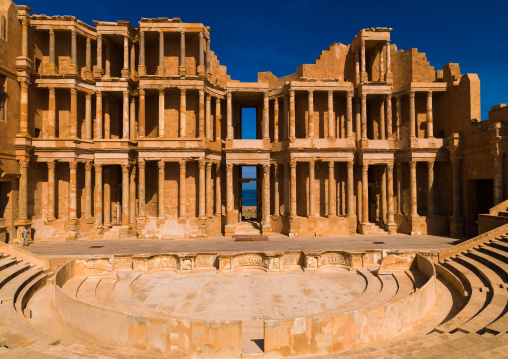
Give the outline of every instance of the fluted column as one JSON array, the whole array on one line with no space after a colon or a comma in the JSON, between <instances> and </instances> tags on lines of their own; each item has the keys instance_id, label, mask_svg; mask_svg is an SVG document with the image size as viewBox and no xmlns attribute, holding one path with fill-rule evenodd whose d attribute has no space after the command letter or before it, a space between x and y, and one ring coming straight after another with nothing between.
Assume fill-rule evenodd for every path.
<instances>
[{"instance_id":1,"label":"fluted column","mask_svg":"<svg viewBox=\"0 0 508 359\"><path fill-rule=\"evenodd\" d=\"M276 163L274 163L274 216L279 216L280 214L280 205L279 196L280 198L279 189L280 173L279 169L279 165Z\"/></svg>"},{"instance_id":2,"label":"fluted column","mask_svg":"<svg viewBox=\"0 0 508 359\"><path fill-rule=\"evenodd\" d=\"M213 135L211 119L211 97L207 93L206 98L205 115L206 133L206 137L209 141L213 140Z\"/></svg>"},{"instance_id":3,"label":"fluted column","mask_svg":"<svg viewBox=\"0 0 508 359\"><path fill-rule=\"evenodd\" d=\"M199 166L199 201L198 212L199 218L205 218L206 214L205 206L206 196L205 170L206 163L203 159L198 162Z\"/></svg>"},{"instance_id":4,"label":"fluted column","mask_svg":"<svg viewBox=\"0 0 508 359\"><path fill-rule=\"evenodd\" d=\"M290 165L287 161L284 164L284 179L283 183L284 189L283 209L283 213L285 216L289 216L290 212L290 181L291 183L290 174Z\"/></svg>"},{"instance_id":5,"label":"fluted column","mask_svg":"<svg viewBox=\"0 0 508 359\"><path fill-rule=\"evenodd\" d=\"M388 223L387 223L389 227L395 225L394 208L393 184L393 172L394 166L392 163L388 163L387 166L387 197L388 204L387 202L388 209L387 207L388 213Z\"/></svg>"},{"instance_id":6,"label":"fluted column","mask_svg":"<svg viewBox=\"0 0 508 359\"><path fill-rule=\"evenodd\" d=\"M212 217L213 215L213 200L212 181L212 175L211 177L212 169L212 163L207 161L206 166L206 216L208 217Z\"/></svg>"},{"instance_id":7,"label":"fluted column","mask_svg":"<svg viewBox=\"0 0 508 359\"><path fill-rule=\"evenodd\" d=\"M52 29L49 29L49 63L53 65L53 66L56 65L55 52L55 36L54 29L50 28Z\"/></svg>"},{"instance_id":8,"label":"fluted column","mask_svg":"<svg viewBox=\"0 0 508 359\"><path fill-rule=\"evenodd\" d=\"M103 52L102 36L103 35L99 34L97 36L97 49L96 53L97 57L97 69L99 73L102 73L102 50Z\"/></svg>"},{"instance_id":9,"label":"fluted column","mask_svg":"<svg viewBox=\"0 0 508 359\"><path fill-rule=\"evenodd\" d=\"M329 89L328 94L327 108L328 114L328 137L331 138L335 138L335 122L333 104L333 91Z\"/></svg>"},{"instance_id":10,"label":"fluted column","mask_svg":"<svg viewBox=\"0 0 508 359\"><path fill-rule=\"evenodd\" d=\"M145 129L146 124L145 123L145 90L143 89L139 89L139 93L138 112L139 112L138 117L138 129L139 137L143 138L146 134Z\"/></svg>"},{"instance_id":11,"label":"fluted column","mask_svg":"<svg viewBox=\"0 0 508 359\"><path fill-rule=\"evenodd\" d=\"M355 51L355 82L356 84L360 83L360 52L357 48Z\"/></svg>"},{"instance_id":12,"label":"fluted column","mask_svg":"<svg viewBox=\"0 0 508 359\"><path fill-rule=\"evenodd\" d=\"M186 138L187 134L186 127L186 91L185 89L181 89L180 94L181 94L180 99L180 137L182 138Z\"/></svg>"},{"instance_id":13,"label":"fluted column","mask_svg":"<svg viewBox=\"0 0 508 359\"><path fill-rule=\"evenodd\" d=\"M386 101L386 119L387 133L387 137L388 141L393 139L393 135L392 114L392 103L391 94L388 94L385 101Z\"/></svg>"},{"instance_id":14,"label":"fluted column","mask_svg":"<svg viewBox=\"0 0 508 359\"><path fill-rule=\"evenodd\" d=\"M387 41L386 44L386 81L388 82L390 81L392 77L391 68L391 62L390 45L390 41Z\"/></svg>"},{"instance_id":15,"label":"fluted column","mask_svg":"<svg viewBox=\"0 0 508 359\"><path fill-rule=\"evenodd\" d=\"M104 103L104 111L103 115L104 119L104 138L106 139L110 139L111 137L111 116L110 103L111 101L109 97L105 96L103 101Z\"/></svg>"},{"instance_id":16,"label":"fluted column","mask_svg":"<svg viewBox=\"0 0 508 359\"><path fill-rule=\"evenodd\" d=\"M165 72L164 65L164 32L160 30L159 35L159 64L157 68L157 75L160 76L164 76Z\"/></svg>"},{"instance_id":17,"label":"fluted column","mask_svg":"<svg viewBox=\"0 0 508 359\"><path fill-rule=\"evenodd\" d=\"M23 80L20 84L20 116L19 114L20 122L20 132L26 136L27 134L28 136L28 82Z\"/></svg>"},{"instance_id":18,"label":"fluted column","mask_svg":"<svg viewBox=\"0 0 508 359\"><path fill-rule=\"evenodd\" d=\"M409 161L410 173L410 183L411 215L415 217L418 213L417 212L417 187L416 168L417 162L413 161Z\"/></svg>"},{"instance_id":19,"label":"fluted column","mask_svg":"<svg viewBox=\"0 0 508 359\"><path fill-rule=\"evenodd\" d=\"M415 139L416 135L416 124L415 103L415 93L416 92L412 91L409 94L410 114L410 122L409 126L410 132L410 137Z\"/></svg>"},{"instance_id":20,"label":"fluted column","mask_svg":"<svg viewBox=\"0 0 508 359\"><path fill-rule=\"evenodd\" d=\"M262 193L263 195L262 200L263 226L266 227L270 226L270 169L270 164L263 164L263 186Z\"/></svg>"},{"instance_id":21,"label":"fluted column","mask_svg":"<svg viewBox=\"0 0 508 359\"><path fill-rule=\"evenodd\" d=\"M204 66L204 36L203 32L200 32L199 35L199 60L198 64L197 71L198 74L202 74L205 69Z\"/></svg>"},{"instance_id":22,"label":"fluted column","mask_svg":"<svg viewBox=\"0 0 508 359\"><path fill-rule=\"evenodd\" d=\"M361 82L367 82L368 80L368 75L366 71L366 55L365 40L361 40Z\"/></svg>"},{"instance_id":23,"label":"fluted column","mask_svg":"<svg viewBox=\"0 0 508 359\"><path fill-rule=\"evenodd\" d=\"M356 97L355 104L355 116L356 136L356 140L361 140L362 136L362 134L361 127L362 129L361 120L361 100L357 98Z\"/></svg>"},{"instance_id":24,"label":"fluted column","mask_svg":"<svg viewBox=\"0 0 508 359\"><path fill-rule=\"evenodd\" d=\"M367 95L362 93L361 98L361 125L362 139L367 139L367 103L366 98L367 100Z\"/></svg>"},{"instance_id":25,"label":"fluted column","mask_svg":"<svg viewBox=\"0 0 508 359\"><path fill-rule=\"evenodd\" d=\"M158 162L159 174L158 196L158 217L161 218L165 218L165 195L164 197L165 191L165 164L164 160L159 160Z\"/></svg>"},{"instance_id":26,"label":"fluted column","mask_svg":"<svg viewBox=\"0 0 508 359\"><path fill-rule=\"evenodd\" d=\"M379 217L380 222L384 224L388 223L387 222L387 184L386 173L385 168L381 167L381 200L380 198L381 203Z\"/></svg>"},{"instance_id":27,"label":"fluted column","mask_svg":"<svg viewBox=\"0 0 508 359\"><path fill-rule=\"evenodd\" d=\"M85 164L85 218L88 218L87 219L92 217L92 162L88 160Z\"/></svg>"},{"instance_id":28,"label":"fluted column","mask_svg":"<svg viewBox=\"0 0 508 359\"><path fill-rule=\"evenodd\" d=\"M109 78L111 77L111 44L108 42L106 42L105 51L105 72L104 77Z\"/></svg>"},{"instance_id":29,"label":"fluted column","mask_svg":"<svg viewBox=\"0 0 508 359\"><path fill-rule=\"evenodd\" d=\"M165 89L160 87L159 92L159 116L158 137L163 138L165 137ZM186 90L181 90L184 91Z\"/></svg>"},{"instance_id":30,"label":"fluted column","mask_svg":"<svg viewBox=\"0 0 508 359\"><path fill-rule=\"evenodd\" d=\"M220 141L222 136L221 131L222 116L221 113L221 100L218 96L216 99L216 113L215 117L216 135L216 141Z\"/></svg>"},{"instance_id":31,"label":"fluted column","mask_svg":"<svg viewBox=\"0 0 508 359\"><path fill-rule=\"evenodd\" d=\"M92 95L90 93L86 93L85 98L85 139L87 140L91 140L92 138L92 113L91 115L92 109L91 99Z\"/></svg>"},{"instance_id":32,"label":"fluted column","mask_svg":"<svg viewBox=\"0 0 508 359\"><path fill-rule=\"evenodd\" d=\"M228 91L227 94L227 139L232 139L234 138L233 129L232 108L232 95L230 91Z\"/></svg>"},{"instance_id":33,"label":"fluted column","mask_svg":"<svg viewBox=\"0 0 508 359\"><path fill-rule=\"evenodd\" d=\"M402 112L401 107L400 95L397 95L396 98L396 128L397 126L396 137L399 140L403 139L402 138L401 117Z\"/></svg>"},{"instance_id":34,"label":"fluted column","mask_svg":"<svg viewBox=\"0 0 508 359\"><path fill-rule=\"evenodd\" d=\"M328 202L329 209L328 210L328 217L332 217L336 216L336 189L335 178L334 174L335 162L333 161L329 161L328 164L329 170L328 193L329 197Z\"/></svg>"},{"instance_id":35,"label":"fluted column","mask_svg":"<svg viewBox=\"0 0 508 359\"><path fill-rule=\"evenodd\" d=\"M269 126L269 104L268 93L266 92L264 93L263 102L263 139L268 139L268 141L270 137L269 134L270 131Z\"/></svg>"},{"instance_id":36,"label":"fluted column","mask_svg":"<svg viewBox=\"0 0 508 359\"><path fill-rule=\"evenodd\" d=\"M316 216L315 205L315 162L316 161L313 160L309 161L309 192L308 196L309 202L309 217L311 217Z\"/></svg>"},{"instance_id":37,"label":"fluted column","mask_svg":"<svg viewBox=\"0 0 508 359\"><path fill-rule=\"evenodd\" d=\"M77 167L78 163L74 160L69 162L69 168L70 172L69 179L69 220L73 220L77 219Z\"/></svg>"},{"instance_id":38,"label":"fluted column","mask_svg":"<svg viewBox=\"0 0 508 359\"><path fill-rule=\"evenodd\" d=\"M215 198L216 202L215 207L215 212L216 216L220 216L222 215L222 211L221 190L221 166L220 162L216 164L215 189Z\"/></svg>"},{"instance_id":39,"label":"fluted column","mask_svg":"<svg viewBox=\"0 0 508 359\"><path fill-rule=\"evenodd\" d=\"M179 161L180 172L179 185L179 207L180 209L179 218L183 219L187 218L186 201L186 161L187 160L183 159Z\"/></svg>"},{"instance_id":40,"label":"fluted column","mask_svg":"<svg viewBox=\"0 0 508 359\"><path fill-rule=\"evenodd\" d=\"M397 205L397 214L401 214L403 211L403 202L401 186L402 182L402 165L399 161L399 163L396 163L397 177L396 185Z\"/></svg>"},{"instance_id":41,"label":"fluted column","mask_svg":"<svg viewBox=\"0 0 508 359\"><path fill-rule=\"evenodd\" d=\"M207 73L211 71L211 62L210 45L210 39L207 39L206 42L206 57L205 66L206 66L205 70Z\"/></svg>"},{"instance_id":42,"label":"fluted column","mask_svg":"<svg viewBox=\"0 0 508 359\"><path fill-rule=\"evenodd\" d=\"M21 43L22 47L22 55L23 57L27 57L28 51L27 52L28 46L28 18L24 17L21 22L22 24L22 39Z\"/></svg>"},{"instance_id":43,"label":"fluted column","mask_svg":"<svg viewBox=\"0 0 508 359\"><path fill-rule=\"evenodd\" d=\"M102 92L100 91L96 91L96 111L95 132L95 139L102 139Z\"/></svg>"},{"instance_id":44,"label":"fluted column","mask_svg":"<svg viewBox=\"0 0 508 359\"><path fill-rule=\"evenodd\" d=\"M385 140L386 129L385 116L385 99L382 99L380 105L380 109L379 116L380 120L379 133L379 139L381 140Z\"/></svg>"},{"instance_id":45,"label":"fluted column","mask_svg":"<svg viewBox=\"0 0 508 359\"><path fill-rule=\"evenodd\" d=\"M348 216L353 216L354 214L354 162L352 161L348 161L347 164L347 198L346 211Z\"/></svg>"},{"instance_id":46,"label":"fluted column","mask_svg":"<svg viewBox=\"0 0 508 359\"><path fill-rule=\"evenodd\" d=\"M292 140L296 139L295 138L295 125L296 127L295 118L295 94L294 90L290 90L289 97L289 138Z\"/></svg>"},{"instance_id":47,"label":"fluted column","mask_svg":"<svg viewBox=\"0 0 508 359\"><path fill-rule=\"evenodd\" d=\"M226 199L226 225L231 226L234 224L234 209L233 186L233 164L226 164L226 188L227 192Z\"/></svg>"},{"instance_id":48,"label":"fluted column","mask_svg":"<svg viewBox=\"0 0 508 359\"><path fill-rule=\"evenodd\" d=\"M52 160L47 162L48 170L48 220L51 220L50 221L55 219L55 162L56 161Z\"/></svg>"},{"instance_id":49,"label":"fluted column","mask_svg":"<svg viewBox=\"0 0 508 359\"><path fill-rule=\"evenodd\" d=\"M70 136L76 138L77 138L77 91L74 87L70 89Z\"/></svg>"},{"instance_id":50,"label":"fluted column","mask_svg":"<svg viewBox=\"0 0 508 359\"><path fill-rule=\"evenodd\" d=\"M135 180L136 176L136 166L131 166L129 186L130 193L129 194L129 204L128 202L129 210L129 223L135 223L136 205L136 184Z\"/></svg>"},{"instance_id":51,"label":"fluted column","mask_svg":"<svg viewBox=\"0 0 508 359\"><path fill-rule=\"evenodd\" d=\"M145 172L146 164L145 160L141 158L138 161L139 176L138 181L138 213L139 217L145 217Z\"/></svg>"},{"instance_id":52,"label":"fluted column","mask_svg":"<svg viewBox=\"0 0 508 359\"><path fill-rule=\"evenodd\" d=\"M145 31L140 31L139 36L139 54L138 75L140 76L144 76L146 75L145 54Z\"/></svg>"},{"instance_id":53,"label":"fluted column","mask_svg":"<svg viewBox=\"0 0 508 359\"><path fill-rule=\"evenodd\" d=\"M297 213L296 188L296 167L297 163L295 160L291 160L290 165L291 169L290 184L290 216L292 217L296 217Z\"/></svg>"},{"instance_id":54,"label":"fluted column","mask_svg":"<svg viewBox=\"0 0 508 359\"><path fill-rule=\"evenodd\" d=\"M135 101L136 101L134 96L131 96L130 106L129 125L130 130L129 131L130 134L129 137L132 141L136 140L136 116L135 118L136 112L136 106Z\"/></svg>"},{"instance_id":55,"label":"fluted column","mask_svg":"<svg viewBox=\"0 0 508 359\"><path fill-rule=\"evenodd\" d=\"M103 216L102 193L102 164L95 164L95 179L94 200L95 208L94 212L95 216L95 227L99 229L102 225Z\"/></svg>"},{"instance_id":56,"label":"fluted column","mask_svg":"<svg viewBox=\"0 0 508 359\"><path fill-rule=\"evenodd\" d=\"M129 40L128 35L124 36L124 41L123 45L124 49L123 54L123 67L121 71L122 77L126 78L129 77Z\"/></svg>"},{"instance_id":57,"label":"fluted column","mask_svg":"<svg viewBox=\"0 0 508 359\"><path fill-rule=\"evenodd\" d=\"M129 126L130 126L129 111L129 92L124 90L123 95L123 122L122 127L123 131L122 138L125 139L129 139L130 135L130 131Z\"/></svg>"},{"instance_id":58,"label":"fluted column","mask_svg":"<svg viewBox=\"0 0 508 359\"><path fill-rule=\"evenodd\" d=\"M199 92L199 99L198 130L198 137L200 138L204 138L205 136L205 99L204 90L200 89Z\"/></svg>"},{"instance_id":59,"label":"fluted column","mask_svg":"<svg viewBox=\"0 0 508 359\"><path fill-rule=\"evenodd\" d=\"M432 92L428 90L427 95L427 138L429 138L433 137L433 117L432 98Z\"/></svg>"},{"instance_id":60,"label":"fluted column","mask_svg":"<svg viewBox=\"0 0 508 359\"><path fill-rule=\"evenodd\" d=\"M308 94L308 138L314 138L314 108L313 95L313 91L309 89Z\"/></svg>"},{"instance_id":61,"label":"fluted column","mask_svg":"<svg viewBox=\"0 0 508 359\"><path fill-rule=\"evenodd\" d=\"M430 217L434 216L434 193L433 189L434 181L434 161L428 161L427 164L428 179L427 200L428 200L427 207L427 216Z\"/></svg>"},{"instance_id":62,"label":"fluted column","mask_svg":"<svg viewBox=\"0 0 508 359\"><path fill-rule=\"evenodd\" d=\"M273 141L275 142L279 142L279 103L278 98L275 98L274 101L274 126Z\"/></svg>"},{"instance_id":63,"label":"fluted column","mask_svg":"<svg viewBox=\"0 0 508 359\"><path fill-rule=\"evenodd\" d=\"M91 71L92 67L91 56L91 39L92 38L88 37L86 39L86 55L85 53L86 59L86 71Z\"/></svg>"},{"instance_id":64,"label":"fluted column","mask_svg":"<svg viewBox=\"0 0 508 359\"><path fill-rule=\"evenodd\" d=\"M181 29L183 30L180 33L180 39L181 37L180 46L180 60L179 73L182 77L186 75L186 56L185 37L185 30Z\"/></svg>"},{"instance_id":65,"label":"fluted column","mask_svg":"<svg viewBox=\"0 0 508 359\"><path fill-rule=\"evenodd\" d=\"M369 165L368 164L364 164L362 168L362 197L363 201L362 206L363 213L362 214L362 223L365 224L369 224L369 206L368 185L368 169Z\"/></svg>"},{"instance_id":66,"label":"fluted column","mask_svg":"<svg viewBox=\"0 0 508 359\"><path fill-rule=\"evenodd\" d=\"M122 165L122 225L124 226L129 225L129 196L130 192L129 187L129 171L130 165Z\"/></svg>"},{"instance_id":67,"label":"fluted column","mask_svg":"<svg viewBox=\"0 0 508 359\"><path fill-rule=\"evenodd\" d=\"M111 166L104 166L103 171L103 212L104 228L108 228L112 226L111 215L111 182L112 184L111 177ZM117 217L121 219L121 214L117 212Z\"/></svg>"},{"instance_id":68,"label":"fluted column","mask_svg":"<svg viewBox=\"0 0 508 359\"><path fill-rule=\"evenodd\" d=\"M346 137L349 138L353 138L353 113L352 102L354 91L350 90L351 91L347 91L347 107L346 128Z\"/></svg>"},{"instance_id":69,"label":"fluted column","mask_svg":"<svg viewBox=\"0 0 508 359\"><path fill-rule=\"evenodd\" d=\"M55 88L50 86L49 91L49 96L48 117L48 136L52 139L56 137L56 130L55 111L56 101Z\"/></svg>"},{"instance_id":70,"label":"fluted column","mask_svg":"<svg viewBox=\"0 0 508 359\"><path fill-rule=\"evenodd\" d=\"M28 170L29 160L25 159L19 161L20 170L19 187L19 219L24 221L28 220L28 211L27 213L28 199L27 195L28 187Z\"/></svg>"},{"instance_id":71,"label":"fluted column","mask_svg":"<svg viewBox=\"0 0 508 359\"><path fill-rule=\"evenodd\" d=\"M76 65L77 63L77 56L76 37L76 30L73 28L71 31L71 63L72 65Z\"/></svg>"}]
</instances>

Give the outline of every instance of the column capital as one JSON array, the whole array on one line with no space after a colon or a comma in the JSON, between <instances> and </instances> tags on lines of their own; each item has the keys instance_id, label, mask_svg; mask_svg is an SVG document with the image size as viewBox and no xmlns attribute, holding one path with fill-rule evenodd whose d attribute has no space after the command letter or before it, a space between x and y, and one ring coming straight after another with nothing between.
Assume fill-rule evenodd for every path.
<instances>
[{"instance_id":1,"label":"column capital","mask_svg":"<svg viewBox=\"0 0 508 359\"><path fill-rule=\"evenodd\" d=\"M139 158L141 159L138 159L138 167L144 169L146 166L146 162L143 158Z\"/></svg>"},{"instance_id":2,"label":"column capital","mask_svg":"<svg viewBox=\"0 0 508 359\"><path fill-rule=\"evenodd\" d=\"M27 26L29 23L29 21L27 17L24 17L21 21L23 26Z\"/></svg>"},{"instance_id":3,"label":"column capital","mask_svg":"<svg viewBox=\"0 0 508 359\"><path fill-rule=\"evenodd\" d=\"M181 88L180 91L182 96L185 96L186 94L186 89L185 88Z\"/></svg>"},{"instance_id":4,"label":"column capital","mask_svg":"<svg viewBox=\"0 0 508 359\"><path fill-rule=\"evenodd\" d=\"M331 160L328 162L328 164L329 168L333 168L335 164L335 161Z\"/></svg>"},{"instance_id":5,"label":"column capital","mask_svg":"<svg viewBox=\"0 0 508 359\"><path fill-rule=\"evenodd\" d=\"M122 166L121 164L122 170L122 172L123 174L128 173L129 169L130 169L130 165L128 164L123 164Z\"/></svg>"},{"instance_id":6,"label":"column capital","mask_svg":"<svg viewBox=\"0 0 508 359\"><path fill-rule=\"evenodd\" d=\"M291 159L290 162L290 167L292 168L296 168L297 162L295 159Z\"/></svg>"},{"instance_id":7,"label":"column capital","mask_svg":"<svg viewBox=\"0 0 508 359\"><path fill-rule=\"evenodd\" d=\"M295 91L292 89L289 90L289 95L292 96L296 95L295 94Z\"/></svg>"},{"instance_id":8,"label":"column capital","mask_svg":"<svg viewBox=\"0 0 508 359\"><path fill-rule=\"evenodd\" d=\"M185 35L185 28L181 28L180 33L181 35Z\"/></svg>"},{"instance_id":9,"label":"column capital","mask_svg":"<svg viewBox=\"0 0 508 359\"><path fill-rule=\"evenodd\" d=\"M86 37L86 42L87 44L91 44L91 38L90 37Z\"/></svg>"},{"instance_id":10,"label":"column capital","mask_svg":"<svg viewBox=\"0 0 508 359\"><path fill-rule=\"evenodd\" d=\"M70 93L73 95L75 95L77 93L77 89L75 87L71 87L70 89Z\"/></svg>"},{"instance_id":11,"label":"column capital","mask_svg":"<svg viewBox=\"0 0 508 359\"><path fill-rule=\"evenodd\" d=\"M409 166L411 169L415 169L416 167L417 162L415 161L411 161L409 162Z\"/></svg>"},{"instance_id":12,"label":"column capital","mask_svg":"<svg viewBox=\"0 0 508 359\"><path fill-rule=\"evenodd\" d=\"M206 161L204 159L200 159L199 158L198 163L200 169L204 169L206 165Z\"/></svg>"},{"instance_id":13,"label":"column capital","mask_svg":"<svg viewBox=\"0 0 508 359\"><path fill-rule=\"evenodd\" d=\"M76 29L74 28L71 29L71 34L74 35L76 35Z\"/></svg>"},{"instance_id":14,"label":"column capital","mask_svg":"<svg viewBox=\"0 0 508 359\"><path fill-rule=\"evenodd\" d=\"M26 169L28 167L30 160L28 159L24 159L19 161L19 164L21 168Z\"/></svg>"},{"instance_id":15,"label":"column capital","mask_svg":"<svg viewBox=\"0 0 508 359\"><path fill-rule=\"evenodd\" d=\"M55 93L55 88L51 86L52 87L48 87L49 93L50 95L54 95Z\"/></svg>"},{"instance_id":16,"label":"column capital","mask_svg":"<svg viewBox=\"0 0 508 359\"><path fill-rule=\"evenodd\" d=\"M187 160L184 158L185 159L180 159L179 161L179 165L181 169L184 169L186 165Z\"/></svg>"},{"instance_id":17,"label":"column capital","mask_svg":"<svg viewBox=\"0 0 508 359\"><path fill-rule=\"evenodd\" d=\"M232 173L233 168L233 164L226 164L226 170L228 173Z\"/></svg>"},{"instance_id":18,"label":"column capital","mask_svg":"<svg viewBox=\"0 0 508 359\"><path fill-rule=\"evenodd\" d=\"M162 87L162 86L158 88L159 94L164 94L165 92L165 87Z\"/></svg>"},{"instance_id":19,"label":"column capital","mask_svg":"<svg viewBox=\"0 0 508 359\"><path fill-rule=\"evenodd\" d=\"M54 160L50 160L47 162L48 170L54 170L55 168L56 161Z\"/></svg>"},{"instance_id":20,"label":"column capital","mask_svg":"<svg viewBox=\"0 0 508 359\"><path fill-rule=\"evenodd\" d=\"M203 32L199 32L199 38L202 39L203 39L204 35Z\"/></svg>"},{"instance_id":21,"label":"column capital","mask_svg":"<svg viewBox=\"0 0 508 359\"><path fill-rule=\"evenodd\" d=\"M263 172L265 173L269 173L271 165L272 164L263 164Z\"/></svg>"},{"instance_id":22,"label":"column capital","mask_svg":"<svg viewBox=\"0 0 508 359\"><path fill-rule=\"evenodd\" d=\"M410 91L409 93L409 97L412 99L416 98L415 97L415 91Z\"/></svg>"},{"instance_id":23,"label":"column capital","mask_svg":"<svg viewBox=\"0 0 508 359\"><path fill-rule=\"evenodd\" d=\"M26 90L27 88L28 90L28 81L26 80L22 80L20 83L21 88Z\"/></svg>"},{"instance_id":24,"label":"column capital","mask_svg":"<svg viewBox=\"0 0 508 359\"><path fill-rule=\"evenodd\" d=\"M427 97L432 97L432 90L428 90L427 93Z\"/></svg>"},{"instance_id":25,"label":"column capital","mask_svg":"<svg viewBox=\"0 0 508 359\"><path fill-rule=\"evenodd\" d=\"M54 29L52 28L49 29L49 34L52 35L54 35Z\"/></svg>"},{"instance_id":26,"label":"column capital","mask_svg":"<svg viewBox=\"0 0 508 359\"><path fill-rule=\"evenodd\" d=\"M387 101L391 101L392 96L390 93L386 95L385 98Z\"/></svg>"},{"instance_id":27,"label":"column capital","mask_svg":"<svg viewBox=\"0 0 508 359\"><path fill-rule=\"evenodd\" d=\"M394 164L392 163L387 163L387 174L390 176L394 175L393 174Z\"/></svg>"},{"instance_id":28,"label":"column capital","mask_svg":"<svg viewBox=\"0 0 508 359\"><path fill-rule=\"evenodd\" d=\"M367 164L363 164L362 168L362 172L364 173L368 173L368 169L369 165Z\"/></svg>"},{"instance_id":29,"label":"column capital","mask_svg":"<svg viewBox=\"0 0 508 359\"><path fill-rule=\"evenodd\" d=\"M87 171L91 171L92 169L92 162L90 161L86 161L85 164L85 170Z\"/></svg>"},{"instance_id":30,"label":"column capital","mask_svg":"<svg viewBox=\"0 0 508 359\"><path fill-rule=\"evenodd\" d=\"M102 97L102 91L100 90L96 90L96 96L98 97Z\"/></svg>"},{"instance_id":31,"label":"column capital","mask_svg":"<svg viewBox=\"0 0 508 359\"><path fill-rule=\"evenodd\" d=\"M86 100L91 100L92 94L88 92L85 93Z\"/></svg>"},{"instance_id":32,"label":"column capital","mask_svg":"<svg viewBox=\"0 0 508 359\"><path fill-rule=\"evenodd\" d=\"M211 170L212 168L213 163L211 162L206 162L206 166L207 170Z\"/></svg>"},{"instance_id":33,"label":"column capital","mask_svg":"<svg viewBox=\"0 0 508 359\"><path fill-rule=\"evenodd\" d=\"M102 165L100 164L94 163L94 168L96 173L102 173Z\"/></svg>"},{"instance_id":34,"label":"column capital","mask_svg":"<svg viewBox=\"0 0 508 359\"><path fill-rule=\"evenodd\" d=\"M69 161L69 165L70 169L75 170L77 169L78 163L78 162L74 160L70 160L72 161Z\"/></svg>"},{"instance_id":35,"label":"column capital","mask_svg":"<svg viewBox=\"0 0 508 359\"><path fill-rule=\"evenodd\" d=\"M159 169L164 169L165 165L165 161L163 159L159 159L158 161L158 165Z\"/></svg>"},{"instance_id":36,"label":"column capital","mask_svg":"<svg viewBox=\"0 0 508 359\"><path fill-rule=\"evenodd\" d=\"M199 89L199 94L200 96L204 96L204 89Z\"/></svg>"},{"instance_id":37,"label":"column capital","mask_svg":"<svg viewBox=\"0 0 508 359\"><path fill-rule=\"evenodd\" d=\"M139 96L145 96L145 90L142 88L141 87L138 91Z\"/></svg>"},{"instance_id":38,"label":"column capital","mask_svg":"<svg viewBox=\"0 0 508 359\"><path fill-rule=\"evenodd\" d=\"M349 169L354 168L354 161L348 161L347 164L347 168Z\"/></svg>"},{"instance_id":39,"label":"column capital","mask_svg":"<svg viewBox=\"0 0 508 359\"><path fill-rule=\"evenodd\" d=\"M366 100L367 96L367 94L362 93L361 95L361 99L364 100Z\"/></svg>"},{"instance_id":40,"label":"column capital","mask_svg":"<svg viewBox=\"0 0 508 359\"><path fill-rule=\"evenodd\" d=\"M432 159L431 161L427 161L427 167L429 170L433 169L434 165L434 161Z\"/></svg>"},{"instance_id":41,"label":"column capital","mask_svg":"<svg viewBox=\"0 0 508 359\"><path fill-rule=\"evenodd\" d=\"M211 100L211 95L210 94L206 94L206 97L205 98L207 102L210 102Z\"/></svg>"},{"instance_id":42,"label":"column capital","mask_svg":"<svg viewBox=\"0 0 508 359\"><path fill-rule=\"evenodd\" d=\"M354 95L354 90L347 90L347 97L352 98Z\"/></svg>"}]
</instances>

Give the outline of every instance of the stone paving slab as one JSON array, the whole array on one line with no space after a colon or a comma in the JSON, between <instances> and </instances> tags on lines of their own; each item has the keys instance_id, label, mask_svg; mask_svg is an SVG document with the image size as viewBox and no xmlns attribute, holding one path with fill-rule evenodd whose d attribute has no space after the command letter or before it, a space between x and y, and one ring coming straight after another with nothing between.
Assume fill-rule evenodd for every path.
<instances>
[{"instance_id":1,"label":"stone paving slab","mask_svg":"<svg viewBox=\"0 0 508 359\"><path fill-rule=\"evenodd\" d=\"M430 249L446 249L458 243L456 238L426 235L416 236L399 234L395 235L365 235L326 237L300 237L296 238L280 237L271 237L265 242L236 242L231 238L220 237L203 239L146 240L142 239L113 239L62 241L43 241L34 243L24 249L36 254L44 256L79 255L159 253L184 252L211 252L230 251L234 252L251 251L327 250L340 250L397 249L401 250Z\"/></svg>"}]
</instances>

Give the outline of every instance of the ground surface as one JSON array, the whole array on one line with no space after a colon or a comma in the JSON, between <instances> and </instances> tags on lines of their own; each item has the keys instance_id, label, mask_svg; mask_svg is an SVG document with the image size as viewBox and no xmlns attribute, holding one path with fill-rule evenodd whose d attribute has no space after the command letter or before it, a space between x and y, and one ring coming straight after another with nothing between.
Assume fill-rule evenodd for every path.
<instances>
[{"instance_id":1,"label":"ground surface","mask_svg":"<svg viewBox=\"0 0 508 359\"><path fill-rule=\"evenodd\" d=\"M267 242L236 242L232 239L222 237L202 239L152 240L122 239L81 240L69 241L47 241L37 242L24 249L36 254L46 256L79 255L114 254L170 253L181 252L209 252L232 251L266 251L311 250L356 250L379 249L446 249L457 243L457 239L445 237L427 235L423 236L412 236L401 234L395 235L363 235L313 238L305 237L290 238L282 236L270 237Z\"/></svg>"}]
</instances>

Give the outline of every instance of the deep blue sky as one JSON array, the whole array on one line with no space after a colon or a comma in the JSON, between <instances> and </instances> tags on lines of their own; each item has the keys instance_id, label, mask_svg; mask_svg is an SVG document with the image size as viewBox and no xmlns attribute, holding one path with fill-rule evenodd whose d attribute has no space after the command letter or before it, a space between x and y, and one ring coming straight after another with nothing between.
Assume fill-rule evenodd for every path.
<instances>
[{"instance_id":1,"label":"deep blue sky","mask_svg":"<svg viewBox=\"0 0 508 359\"><path fill-rule=\"evenodd\" d=\"M200 22L211 27L211 48L217 55L222 65L226 65L232 78L243 81L257 81L257 72L270 71L279 77L294 73L297 66L303 63L313 63L322 51L335 42L349 44L361 28L381 26L393 28L391 39L399 49L417 48L426 54L431 65L440 70L447 63L459 63L462 73L478 73L481 83L482 119L486 119L490 108L495 104L508 102L508 20L508 1L501 0L465 1L390 1L386 0L322 1L285 0L281 1L251 0L222 1L174 0L159 1L109 0L68 1L58 0L23 0L24 4L32 7L35 14L58 15L72 15L89 24L94 20L112 21L128 20L136 27L140 17L180 17L183 22Z\"/></svg>"}]
</instances>

